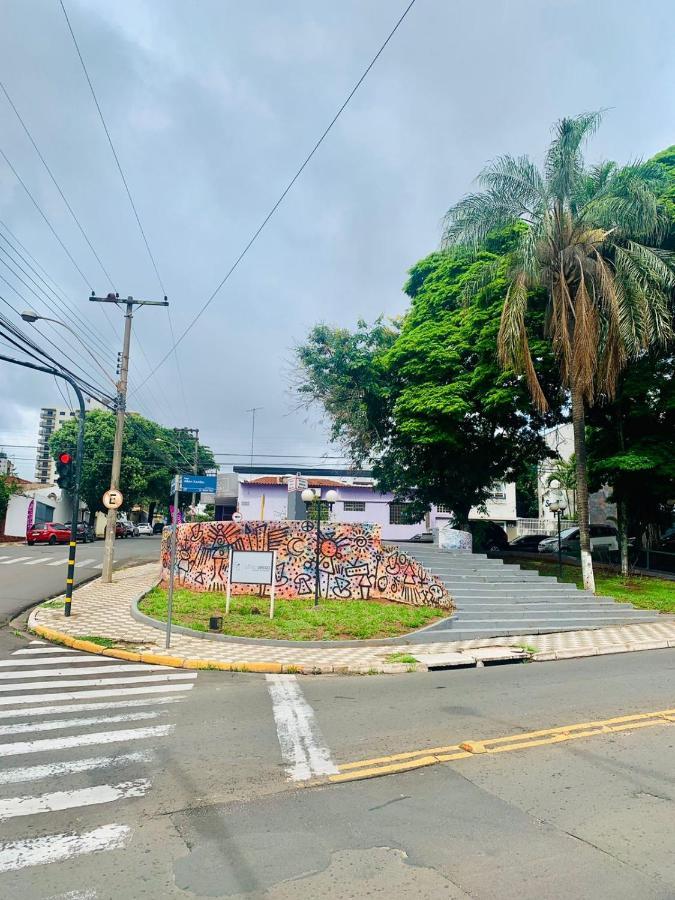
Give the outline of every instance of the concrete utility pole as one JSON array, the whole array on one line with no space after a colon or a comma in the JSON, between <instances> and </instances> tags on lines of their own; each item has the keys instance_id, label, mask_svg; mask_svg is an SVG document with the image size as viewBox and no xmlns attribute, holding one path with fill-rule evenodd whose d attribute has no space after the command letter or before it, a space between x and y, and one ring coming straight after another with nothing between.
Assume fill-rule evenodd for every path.
<instances>
[{"instance_id":1,"label":"concrete utility pole","mask_svg":"<svg viewBox=\"0 0 675 900\"><path fill-rule=\"evenodd\" d=\"M181 431L193 435L195 443L194 446L194 451L193 472L195 475L199 474L199 428L186 428L175 429L180 432ZM196 493L192 491L191 500L191 506L194 508L196 504Z\"/></svg>"},{"instance_id":2,"label":"concrete utility pole","mask_svg":"<svg viewBox=\"0 0 675 900\"><path fill-rule=\"evenodd\" d=\"M113 451L110 490L118 490L121 467L124 425L129 365L130 340L134 306L169 306L167 298L162 301L139 301L130 296L123 300L116 294L110 293L105 297L96 297L93 292L89 299L93 302L112 303L116 305L125 304L125 323L123 344L116 401L116 424ZM103 582L112 583L112 573L117 510L112 508L108 510L103 558L102 577Z\"/></svg>"},{"instance_id":3,"label":"concrete utility pole","mask_svg":"<svg viewBox=\"0 0 675 900\"><path fill-rule=\"evenodd\" d=\"M255 407L245 411L252 414L251 436L250 457L250 465L253 465L254 451L255 422L256 412L264 408L262 407Z\"/></svg>"}]
</instances>

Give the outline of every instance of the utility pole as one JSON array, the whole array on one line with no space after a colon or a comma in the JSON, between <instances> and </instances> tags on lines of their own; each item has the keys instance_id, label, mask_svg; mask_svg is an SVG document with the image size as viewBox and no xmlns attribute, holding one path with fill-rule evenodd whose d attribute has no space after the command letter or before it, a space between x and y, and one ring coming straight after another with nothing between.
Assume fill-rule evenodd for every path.
<instances>
[{"instance_id":1,"label":"utility pole","mask_svg":"<svg viewBox=\"0 0 675 900\"><path fill-rule=\"evenodd\" d=\"M255 407L245 411L252 414L251 438L250 455L250 465L253 466L254 446L255 422L256 412L264 408L262 407Z\"/></svg>"},{"instance_id":2,"label":"utility pole","mask_svg":"<svg viewBox=\"0 0 675 900\"><path fill-rule=\"evenodd\" d=\"M116 401L116 424L114 440L110 488L112 490L118 490L120 477L129 364L130 340L134 306L169 306L166 296L162 301L146 301L136 300L131 296L121 300L118 293L110 293L105 297L96 297L92 291L90 301L95 302L121 304L125 305L125 325ZM117 510L112 508L108 510L103 558L102 582L112 583L112 573Z\"/></svg>"},{"instance_id":3,"label":"utility pole","mask_svg":"<svg viewBox=\"0 0 675 900\"><path fill-rule=\"evenodd\" d=\"M193 472L195 475L199 474L199 428L190 428L184 427L175 430L191 434L194 438L194 451ZM196 494L193 490L191 497L191 506L194 508L196 504Z\"/></svg>"}]
</instances>

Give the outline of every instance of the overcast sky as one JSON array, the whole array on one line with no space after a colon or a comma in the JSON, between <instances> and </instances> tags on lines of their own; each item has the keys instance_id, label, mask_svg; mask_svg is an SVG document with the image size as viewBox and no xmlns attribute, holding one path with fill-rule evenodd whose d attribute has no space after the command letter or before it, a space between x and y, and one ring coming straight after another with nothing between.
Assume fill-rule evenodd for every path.
<instances>
[{"instance_id":1,"label":"overcast sky","mask_svg":"<svg viewBox=\"0 0 675 900\"><path fill-rule=\"evenodd\" d=\"M259 454L330 454L320 414L299 412L287 386L292 349L317 321L343 325L406 309L401 289L408 267L438 245L441 215L466 191L485 160L504 152L541 157L555 118L607 106L606 122L588 151L593 159L646 157L675 141L675 65L671 0L509 0L418 0L334 129L245 260L177 351L183 389L171 358L128 405L170 426L196 426L217 453L246 451L250 440L250 407L259 406L255 447ZM69 14L170 300L177 337L223 276L360 75L407 4L390 0L247 0L65 0ZM2 0L0 7L0 76L122 296L158 299L161 295L57 0ZM64 291L78 316L91 324L115 356L120 344L122 312L109 309L115 328L86 300L90 289L104 295L109 284L47 175L4 96L0 94L0 144L86 277L82 278L0 156L0 218ZM52 380L0 363L0 444L35 444L39 407L63 403ZM171 346L167 313L147 308L136 315L131 377L137 385ZM0 278L0 295L19 309L40 303L1 263L0 273L25 296L20 297ZM7 449L19 458L19 474L33 477L33 449Z\"/></svg>"}]
</instances>

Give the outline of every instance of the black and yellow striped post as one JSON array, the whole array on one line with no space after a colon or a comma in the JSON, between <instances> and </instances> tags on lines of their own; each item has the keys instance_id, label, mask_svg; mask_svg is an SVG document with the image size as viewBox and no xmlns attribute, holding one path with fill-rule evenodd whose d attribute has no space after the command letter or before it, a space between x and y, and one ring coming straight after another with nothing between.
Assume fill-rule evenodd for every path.
<instances>
[{"instance_id":1,"label":"black and yellow striped post","mask_svg":"<svg viewBox=\"0 0 675 900\"><path fill-rule=\"evenodd\" d=\"M66 583L65 616L70 616L71 612L72 597L74 580L76 549L76 540L72 540L72 531L71 534L71 539L69 543L69 553L67 574ZM77 521L75 521L75 531L77 528Z\"/></svg>"},{"instance_id":2,"label":"black and yellow striped post","mask_svg":"<svg viewBox=\"0 0 675 900\"><path fill-rule=\"evenodd\" d=\"M69 544L69 553L66 586L66 595L64 613L67 618L71 615L72 596L74 584L75 564L77 541L77 532L79 516L79 503L80 487L84 449L84 436L85 408L83 395L76 383L71 381L77 395L79 404L79 417L77 447L75 459L74 485L72 495L71 536Z\"/></svg>"}]
</instances>

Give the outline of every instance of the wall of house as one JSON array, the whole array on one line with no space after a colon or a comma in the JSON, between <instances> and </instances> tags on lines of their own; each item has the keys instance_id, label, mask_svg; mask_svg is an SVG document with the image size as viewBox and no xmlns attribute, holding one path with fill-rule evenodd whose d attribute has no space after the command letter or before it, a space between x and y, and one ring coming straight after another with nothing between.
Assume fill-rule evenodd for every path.
<instances>
[{"instance_id":1,"label":"wall of house","mask_svg":"<svg viewBox=\"0 0 675 900\"><path fill-rule=\"evenodd\" d=\"M47 508L47 514L43 517L45 521L65 522L71 520L72 506L70 499L62 495L60 489L50 485L43 488L27 489L20 495L15 495L10 498L6 515L4 531L6 537L26 538L27 514L31 499L44 504ZM80 506L81 511L86 508L82 502Z\"/></svg>"},{"instance_id":2,"label":"wall of house","mask_svg":"<svg viewBox=\"0 0 675 900\"><path fill-rule=\"evenodd\" d=\"M314 595L317 543L315 526L308 521L211 522L179 525L177 533L176 578L178 584L196 591L226 591L230 550L276 550L275 589L278 597L310 597ZM450 610L452 602L443 583L416 560L394 547L382 543L380 527L370 524L359 525L328 522L322 523L319 539L319 566L321 596L335 599L388 599L412 605L428 605ZM170 531L166 529L163 537L161 554L162 578L166 584L170 569ZM232 585L232 593L269 595L269 588L256 585Z\"/></svg>"}]
</instances>

